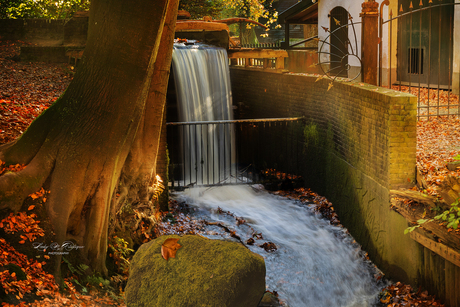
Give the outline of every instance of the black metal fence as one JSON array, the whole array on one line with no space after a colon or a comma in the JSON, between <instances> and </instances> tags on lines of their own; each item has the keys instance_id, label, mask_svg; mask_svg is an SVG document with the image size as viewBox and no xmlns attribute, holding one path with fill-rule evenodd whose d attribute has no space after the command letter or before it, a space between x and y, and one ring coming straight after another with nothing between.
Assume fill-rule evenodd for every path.
<instances>
[{"instance_id":1,"label":"black metal fence","mask_svg":"<svg viewBox=\"0 0 460 307\"><path fill-rule=\"evenodd\" d=\"M169 186L173 189L181 189L193 186L209 186L233 184L263 183L273 180L281 180L297 173L302 149L303 151L303 118L273 118L265 119L225 120L201 122L173 122L167 123L168 146L170 162L169 167Z\"/></svg>"},{"instance_id":2,"label":"black metal fence","mask_svg":"<svg viewBox=\"0 0 460 307\"><path fill-rule=\"evenodd\" d=\"M381 18L380 27L388 26L389 36L389 59L388 82L393 89L411 93L418 97L418 119L429 119L433 117L439 117L460 116L460 104L458 95L454 94L453 90L458 93L460 87L459 72L453 73L454 43L453 39L454 19L454 6L459 4L449 0L436 4L429 0L413 1L405 0L400 2L398 14L395 18L390 11L390 18L385 21ZM392 57L394 56L393 27L397 21L398 30L396 52L396 72L392 74ZM382 65L380 65L380 82L382 82ZM382 62L382 53L380 52L380 63Z\"/></svg>"}]
</instances>

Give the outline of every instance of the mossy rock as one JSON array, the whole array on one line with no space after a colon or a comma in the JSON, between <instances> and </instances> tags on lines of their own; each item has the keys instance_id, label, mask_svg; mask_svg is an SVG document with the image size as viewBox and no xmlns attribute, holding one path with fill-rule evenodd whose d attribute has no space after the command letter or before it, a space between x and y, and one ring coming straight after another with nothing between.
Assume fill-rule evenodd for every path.
<instances>
[{"instance_id":1,"label":"mossy rock","mask_svg":"<svg viewBox=\"0 0 460 307\"><path fill-rule=\"evenodd\" d=\"M127 286L125 290L127 307L142 306L203 306L256 307L264 294L265 288L265 264L262 257L254 253L239 243L234 242L208 239L197 235L180 236L176 235L169 235L160 237L141 246L134 256L130 268L130 273ZM161 246L167 238L179 238L178 242L181 246L177 251L175 258L163 259L161 255Z\"/></svg>"}]
</instances>

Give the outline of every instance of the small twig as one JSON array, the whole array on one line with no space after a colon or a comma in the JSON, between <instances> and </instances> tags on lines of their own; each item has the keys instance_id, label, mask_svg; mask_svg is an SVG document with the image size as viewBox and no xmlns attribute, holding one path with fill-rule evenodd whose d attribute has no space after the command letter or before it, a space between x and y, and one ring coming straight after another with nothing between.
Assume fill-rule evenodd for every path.
<instances>
[{"instance_id":1,"label":"small twig","mask_svg":"<svg viewBox=\"0 0 460 307\"><path fill-rule=\"evenodd\" d=\"M230 236L236 239L246 247L246 245L241 239L241 237L236 234L236 232L232 230L223 224L224 223L218 222L210 222L206 221L204 222L208 225L213 225L218 226L222 228L227 232L230 233Z\"/></svg>"}]
</instances>

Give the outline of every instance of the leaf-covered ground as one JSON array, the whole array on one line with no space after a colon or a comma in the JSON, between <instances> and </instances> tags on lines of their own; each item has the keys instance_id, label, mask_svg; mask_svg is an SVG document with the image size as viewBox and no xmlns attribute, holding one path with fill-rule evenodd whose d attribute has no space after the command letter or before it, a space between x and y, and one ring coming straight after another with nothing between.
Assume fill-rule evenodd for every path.
<instances>
[{"instance_id":1,"label":"leaf-covered ground","mask_svg":"<svg viewBox=\"0 0 460 307\"><path fill-rule=\"evenodd\" d=\"M14 140L26 130L31 121L52 104L64 91L72 79L72 73L73 67L69 65L38 63L18 62L14 61L19 54L19 47L26 43L18 42L0 41L0 144Z\"/></svg>"},{"instance_id":2,"label":"leaf-covered ground","mask_svg":"<svg viewBox=\"0 0 460 307\"><path fill-rule=\"evenodd\" d=\"M460 169L453 171L447 170L447 163L456 161L454 157L460 155L460 115L458 107L459 101L458 95L455 95L448 91L413 87L409 89L409 87L405 86L400 87L396 85L392 89L410 93L420 97L420 106L425 108L420 109L420 114L424 114L428 111L427 106L430 106L429 111L431 115L442 114L451 114L448 116L430 117L429 121L427 117L421 117L417 124L417 167L423 176L428 186L426 192L431 195L437 195L437 188L447 175L460 177Z\"/></svg>"},{"instance_id":3,"label":"leaf-covered ground","mask_svg":"<svg viewBox=\"0 0 460 307\"><path fill-rule=\"evenodd\" d=\"M74 69L71 65L63 64L28 63L15 61L19 53L19 47L26 43L20 42L4 41L0 39L0 144L13 141L23 133L34 118L51 105L63 92L72 79ZM0 239L0 268L9 263L13 263L24 270L29 277L25 280L19 280L19 276L10 270L0 269L0 277L3 286L0 290L13 292L19 302L26 298L31 302L35 298L43 299L31 304L19 303L23 306L98 306L123 305L121 301L107 296L107 292L101 291L104 285L100 283L100 289L88 286L88 292L83 294L75 289L75 284L71 279L65 280L69 290L65 293L59 293L53 277L44 270L47 258L33 259L16 250L11 242ZM448 171L445 163L454 161L454 156L460 154L460 120L454 117L429 121L419 121L417 127L417 165L428 184L427 193L436 194L436 187L448 174L460 176L460 171ZM43 234L36 216L33 212L35 205L31 205L18 215L9 217L0 224L0 231L4 233L15 231L18 246L27 242L31 243ZM414 292L408 285L396 284L386 289L381 301L389 306L427 306L426 303L441 305L423 291ZM164 222L156 228L156 235L171 233L199 233L202 226L191 220L175 204L172 212L163 217ZM310 200L318 204L318 209L335 224L340 223L331 203L309 191L299 190L297 196L291 195L289 197L298 197L307 195ZM31 200L43 204L46 200L46 191L39 191L30 196ZM5 171L19 171L23 166L10 166L6 170L0 162L0 174ZM451 95L447 99L454 101L459 99ZM123 257L119 256L116 260L120 261ZM8 306L6 302L1 306Z\"/></svg>"},{"instance_id":4,"label":"leaf-covered ground","mask_svg":"<svg viewBox=\"0 0 460 307\"><path fill-rule=\"evenodd\" d=\"M428 121L419 121L417 124L417 165L428 185L428 193L432 195L436 195L436 189L447 175L456 176L460 176L460 169L453 171L449 171L446 163L455 161L454 157L460 155L460 120L457 118L441 119Z\"/></svg>"}]
</instances>

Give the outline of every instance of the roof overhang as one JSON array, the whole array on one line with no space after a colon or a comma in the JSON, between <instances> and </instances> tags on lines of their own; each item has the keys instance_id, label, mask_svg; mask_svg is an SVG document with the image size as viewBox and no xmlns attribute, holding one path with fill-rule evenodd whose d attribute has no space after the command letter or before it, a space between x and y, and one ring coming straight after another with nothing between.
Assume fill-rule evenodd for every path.
<instances>
[{"instance_id":1,"label":"roof overhang","mask_svg":"<svg viewBox=\"0 0 460 307\"><path fill-rule=\"evenodd\" d=\"M318 0L314 1L315 0L304 0L297 3L281 13L278 18L278 22L281 24L318 24Z\"/></svg>"}]
</instances>

